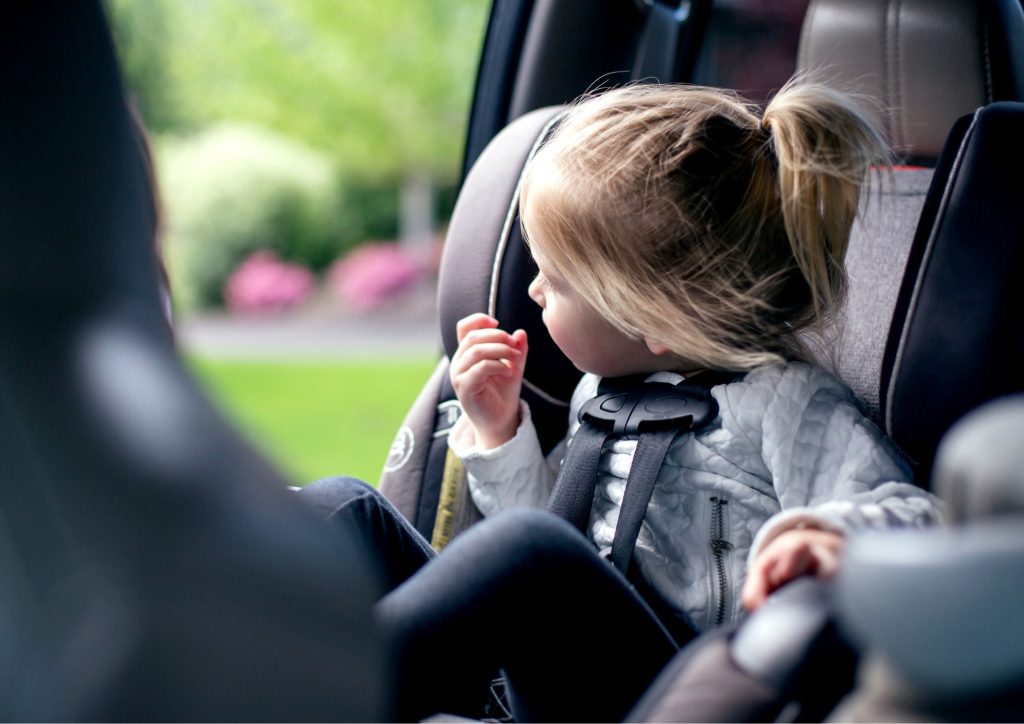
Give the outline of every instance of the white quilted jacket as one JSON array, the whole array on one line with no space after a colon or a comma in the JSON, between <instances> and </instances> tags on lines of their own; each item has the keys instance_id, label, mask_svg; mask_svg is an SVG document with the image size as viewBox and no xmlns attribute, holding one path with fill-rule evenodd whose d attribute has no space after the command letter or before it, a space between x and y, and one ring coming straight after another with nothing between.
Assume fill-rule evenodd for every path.
<instances>
[{"instance_id":1,"label":"white quilted jacket","mask_svg":"<svg viewBox=\"0 0 1024 724\"><path fill-rule=\"evenodd\" d=\"M739 593L748 563L765 544L788 528L806 525L847 533L862 527L925 526L937 522L938 500L910 483L911 471L899 451L862 412L849 389L825 371L800 362L759 367L739 381L711 388L720 410L716 420L697 433L681 435L673 442L661 468L641 530L634 559L644 577L689 624L701 632L741 616ZM545 507L566 448L563 441L544 459L528 409L524 403L521 424L514 438L499 448L484 451L476 446L468 418L459 419L449 438L449 445L466 467L472 497L485 516L514 507ZM599 480L589 527L590 537L604 555L609 550L636 441L624 438L606 441L600 462ZM578 426L577 415L582 404L597 394L598 378L586 374L577 387L570 405L570 438ZM677 374L658 373L652 379L681 380Z\"/></svg>"}]
</instances>

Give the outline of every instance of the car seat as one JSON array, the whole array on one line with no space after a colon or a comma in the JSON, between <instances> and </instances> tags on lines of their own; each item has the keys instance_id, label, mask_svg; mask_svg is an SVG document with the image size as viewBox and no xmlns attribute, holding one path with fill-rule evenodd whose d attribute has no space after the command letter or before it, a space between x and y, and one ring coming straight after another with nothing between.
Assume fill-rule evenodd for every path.
<instances>
[{"instance_id":1,"label":"car seat","mask_svg":"<svg viewBox=\"0 0 1024 724\"><path fill-rule=\"evenodd\" d=\"M1018 0L914 2L819 0L809 6L801 40L800 61L803 70L827 73L829 80L876 100L881 124L904 163L863 212L849 249L850 294L838 344L831 351L841 377L850 384L875 419L914 458L920 483L927 486L938 438L956 419L982 402L1020 389L1021 334L1019 316L1007 282L1020 274L1019 219L1014 219L1017 169L977 142L994 128L1018 123L1018 107L993 102L1024 100L1024 20ZM448 356L455 350L454 321L474 311L495 314L507 328L524 327L532 337L523 393L543 427L539 432L545 449L562 437L567 402L579 375L552 346L524 290L534 271L517 231L516 186L522 166L558 108L546 108L519 117L492 141L466 178L449 229L439 292L442 340ZM808 650L835 636L826 592L802 585L785 591L769 609L804 629L801 635L790 625L759 626L782 635L763 642L748 634L740 656L748 668L737 669L746 687L760 687L740 709L721 709L721 698L690 710L657 708L682 677L703 667L694 663L695 649L687 650L633 718L701 720L777 717L808 669ZM475 518L456 464L445 456L445 435L458 413L443 359L408 417L381 482L384 491L438 548ZM850 657L820 669L811 686L821 696L788 713L803 718L823 717L853 677ZM706 655L717 648L720 664L735 666L734 636L713 635L700 642ZM846 680L835 690L818 689L829 680ZM792 605L804 606L802 616L789 615Z\"/></svg>"},{"instance_id":2,"label":"car seat","mask_svg":"<svg viewBox=\"0 0 1024 724\"><path fill-rule=\"evenodd\" d=\"M910 302L898 299L903 272L909 259L918 218L935 211L923 207L943 144L956 120L993 101L1024 99L1023 23L1018 0L950 0L891 3L886 0L815 0L808 8L799 51L799 70L818 74L871 100L902 162L888 184L883 182L854 229L848 254L849 297L836 346L820 351L863 402L870 415L905 446L919 466L919 479L925 483L938 436L962 413L999 392L968 386L953 412L913 417L914 405L887 406L891 396L903 395L911 384L909 376L894 375L895 347L886 347L895 309ZM558 107L535 109L515 120L492 140L466 177L455 206L442 259L438 298L441 338L445 353L399 430L381 478L381 490L438 548L479 517L466 493L456 462L447 456L447 433L460 411L447 375L448 358L456 348L455 323L465 315L483 311L497 316L505 328L524 328L532 340L522 394L530 405L545 452L565 435L568 401L580 375L553 344L525 290L536 271L520 236L516 204L517 184L523 165ZM999 335L985 336L993 345Z\"/></svg>"},{"instance_id":3,"label":"car seat","mask_svg":"<svg viewBox=\"0 0 1024 724\"><path fill-rule=\"evenodd\" d=\"M6 97L0 127L0 469L0 719L17 721L130 720L376 720L386 718L388 670L370 610L377 593L372 554L345 540L287 490L283 479L232 430L194 385L177 356L158 292L152 195L119 79L114 51L98 0L54 4L19 3L5 8L0 26L0 74Z\"/></svg>"}]
</instances>

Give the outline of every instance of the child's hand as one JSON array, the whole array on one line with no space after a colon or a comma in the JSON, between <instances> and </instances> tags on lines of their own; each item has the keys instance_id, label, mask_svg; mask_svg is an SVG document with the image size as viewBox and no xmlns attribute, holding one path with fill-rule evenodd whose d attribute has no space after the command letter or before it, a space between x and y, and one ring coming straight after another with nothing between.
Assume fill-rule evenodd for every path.
<instances>
[{"instance_id":1,"label":"child's hand","mask_svg":"<svg viewBox=\"0 0 1024 724\"><path fill-rule=\"evenodd\" d=\"M770 594L786 583L802 575L813 574L821 578L831 578L837 570L840 552L844 542L843 536L834 532L808 528L795 528L782 533L763 549L752 564L742 594L742 604L750 611L756 610Z\"/></svg>"},{"instance_id":2,"label":"child's hand","mask_svg":"<svg viewBox=\"0 0 1024 724\"><path fill-rule=\"evenodd\" d=\"M518 330L511 334L497 328L498 321L485 314L477 313L460 320L457 325L458 348L452 358L450 368L451 381L464 410L475 427L477 442L485 449L497 447L511 439L518 428L520 415L519 398L527 352L526 331Z\"/></svg>"}]
</instances>

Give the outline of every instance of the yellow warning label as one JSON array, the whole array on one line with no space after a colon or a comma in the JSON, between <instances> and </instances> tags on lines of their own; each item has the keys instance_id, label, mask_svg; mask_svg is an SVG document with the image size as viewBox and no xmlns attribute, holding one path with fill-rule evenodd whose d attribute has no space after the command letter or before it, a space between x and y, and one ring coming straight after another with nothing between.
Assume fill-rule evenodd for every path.
<instances>
[{"instance_id":1,"label":"yellow warning label","mask_svg":"<svg viewBox=\"0 0 1024 724\"><path fill-rule=\"evenodd\" d=\"M440 491L439 503L431 540L431 546L438 552L449 543L453 535L458 509L461 488L465 485L465 475L462 463L449 449L446 455Z\"/></svg>"}]
</instances>

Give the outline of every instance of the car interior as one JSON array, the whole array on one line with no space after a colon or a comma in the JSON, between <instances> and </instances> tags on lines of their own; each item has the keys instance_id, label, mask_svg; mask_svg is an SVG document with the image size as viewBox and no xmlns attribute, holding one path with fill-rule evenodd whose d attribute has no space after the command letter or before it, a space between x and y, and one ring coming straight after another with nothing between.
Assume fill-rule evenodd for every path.
<instances>
[{"instance_id":1,"label":"car interior","mask_svg":"<svg viewBox=\"0 0 1024 724\"><path fill-rule=\"evenodd\" d=\"M1020 720L1024 671L1021 625L1014 614L1024 561L1021 531L1024 337L1019 296L1024 230L1024 14L1020 0L814 0L789 3L634 0L494 0L466 138L465 176L447 234L438 294L441 360L405 420L381 479L381 489L438 549L479 519L445 438L460 411L446 372L458 319L481 310L529 333L532 345L523 390L547 449L564 436L569 398L580 374L551 342L525 289L536 272L518 228L517 185L525 163L562 107L584 92L629 82L696 82L735 88L761 102L795 71L811 74L867 97L900 161L864 206L848 251L849 298L835 347L821 350L879 426L912 458L918 482L947 501L949 524L942 530L866 534L851 543L835 585L792 583L737 628L711 632L683 649L628 718L640 721L808 721L824 719L853 688L839 715L867 719ZM8 10L0 34L8 101L1 123L4 237L0 245L0 461L0 564L3 568L0 717L14 719L388 720L388 660L370 612L378 589L373 554L323 525L286 490L288 484L205 398L185 371L162 313L152 243L152 198L100 4L80 1L45 10L24 4ZM782 51L730 33L745 23L785 41Z\"/></svg>"}]
</instances>

